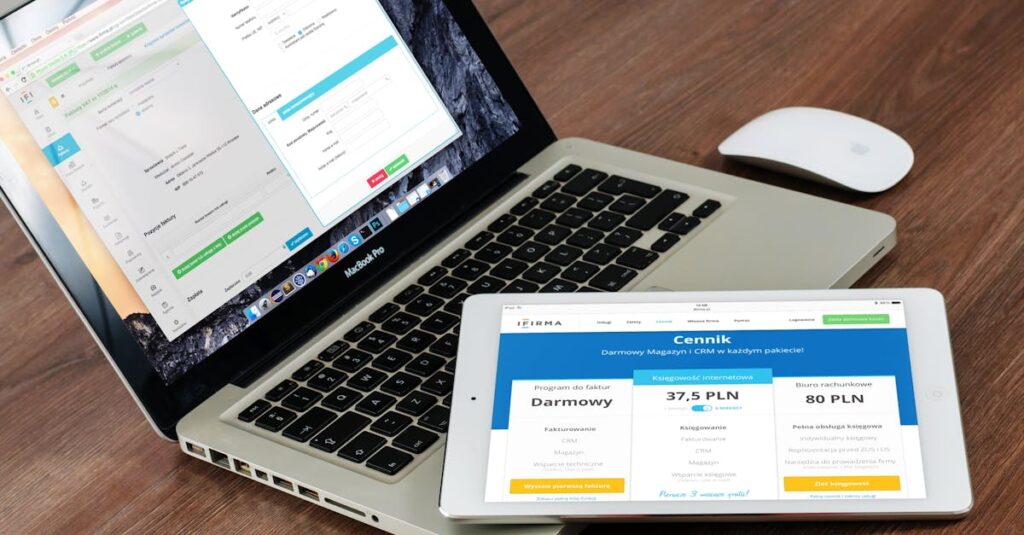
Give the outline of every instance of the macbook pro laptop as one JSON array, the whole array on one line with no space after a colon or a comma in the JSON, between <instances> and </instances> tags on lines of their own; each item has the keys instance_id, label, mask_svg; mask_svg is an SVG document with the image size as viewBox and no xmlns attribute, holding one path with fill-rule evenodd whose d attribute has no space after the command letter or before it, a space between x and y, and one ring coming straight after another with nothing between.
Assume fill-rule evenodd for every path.
<instances>
[{"instance_id":1,"label":"macbook pro laptop","mask_svg":"<svg viewBox=\"0 0 1024 535\"><path fill-rule=\"evenodd\" d=\"M895 223L889 216L583 139L557 139L471 3L435 0L36 0L3 12L0 27L0 185L5 201L156 431L191 456L355 519L398 534L500 531L502 527L453 525L438 512L438 492L454 367L474 355L456 355L462 301L477 293L847 287L895 245ZM559 526L519 527L515 531L557 532Z\"/></svg>"}]
</instances>

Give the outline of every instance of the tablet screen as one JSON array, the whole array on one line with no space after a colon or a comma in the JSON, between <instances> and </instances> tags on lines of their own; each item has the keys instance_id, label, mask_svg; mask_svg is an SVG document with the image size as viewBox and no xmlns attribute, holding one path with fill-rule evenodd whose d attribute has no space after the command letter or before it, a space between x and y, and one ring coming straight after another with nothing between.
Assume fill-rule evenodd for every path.
<instances>
[{"instance_id":1,"label":"tablet screen","mask_svg":"<svg viewBox=\"0 0 1024 535\"><path fill-rule=\"evenodd\" d=\"M487 502L765 500L924 498L926 494L903 303L898 300L817 301L552 305L503 305L485 498Z\"/></svg>"}]
</instances>

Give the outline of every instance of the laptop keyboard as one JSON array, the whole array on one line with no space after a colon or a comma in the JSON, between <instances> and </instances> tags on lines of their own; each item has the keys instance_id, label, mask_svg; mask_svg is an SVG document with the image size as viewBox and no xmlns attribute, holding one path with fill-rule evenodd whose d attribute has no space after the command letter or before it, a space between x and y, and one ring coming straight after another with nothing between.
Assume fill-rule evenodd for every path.
<instances>
[{"instance_id":1,"label":"laptop keyboard","mask_svg":"<svg viewBox=\"0 0 1024 535\"><path fill-rule=\"evenodd\" d=\"M462 304L469 295L480 293L504 293L619 291L722 206L718 201L707 199L689 214L676 210L689 198L688 194L570 164L436 265L329 346L237 415L240 420L393 477L439 440L448 427ZM647 250L633 245L645 232L657 228L662 234Z\"/></svg>"}]
</instances>

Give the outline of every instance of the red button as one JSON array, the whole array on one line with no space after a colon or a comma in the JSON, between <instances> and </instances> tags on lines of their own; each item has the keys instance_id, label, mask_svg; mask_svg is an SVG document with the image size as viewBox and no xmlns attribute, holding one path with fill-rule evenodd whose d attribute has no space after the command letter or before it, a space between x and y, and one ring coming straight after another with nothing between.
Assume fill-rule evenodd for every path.
<instances>
[{"instance_id":1,"label":"red button","mask_svg":"<svg viewBox=\"0 0 1024 535\"><path fill-rule=\"evenodd\" d=\"M370 187L374 187L378 185L384 181L388 176L386 172L382 169L369 178L367 181Z\"/></svg>"}]
</instances>

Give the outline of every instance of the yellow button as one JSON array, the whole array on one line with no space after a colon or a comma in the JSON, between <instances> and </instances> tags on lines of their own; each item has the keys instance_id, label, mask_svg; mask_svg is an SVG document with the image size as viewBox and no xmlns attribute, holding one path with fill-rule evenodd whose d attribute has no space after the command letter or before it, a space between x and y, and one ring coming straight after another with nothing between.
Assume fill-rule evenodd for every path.
<instances>
[{"instance_id":1,"label":"yellow button","mask_svg":"<svg viewBox=\"0 0 1024 535\"><path fill-rule=\"evenodd\" d=\"M577 494L600 493L624 493L624 478L578 478L576 479L512 479L510 483L510 494Z\"/></svg>"},{"instance_id":2,"label":"yellow button","mask_svg":"<svg viewBox=\"0 0 1024 535\"><path fill-rule=\"evenodd\" d=\"M788 492L836 492L859 491L897 491L901 489L899 476L794 476L792 477L784 477L784 490Z\"/></svg>"}]
</instances>

